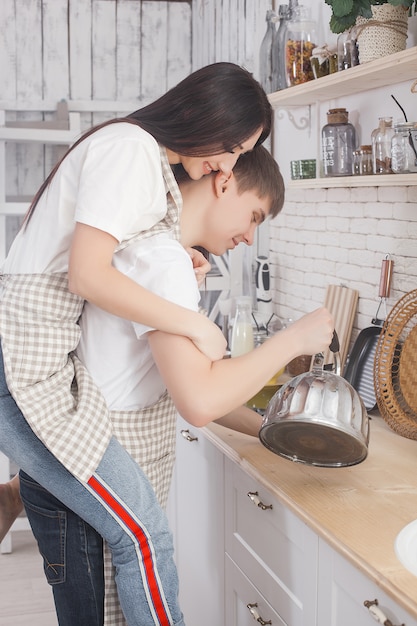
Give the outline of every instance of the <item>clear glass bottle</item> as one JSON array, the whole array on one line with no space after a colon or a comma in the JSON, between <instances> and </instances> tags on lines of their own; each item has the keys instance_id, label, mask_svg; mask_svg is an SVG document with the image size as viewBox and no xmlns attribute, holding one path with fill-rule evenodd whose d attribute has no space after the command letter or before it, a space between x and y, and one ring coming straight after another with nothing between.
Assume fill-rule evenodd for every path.
<instances>
[{"instance_id":1,"label":"clear glass bottle","mask_svg":"<svg viewBox=\"0 0 417 626\"><path fill-rule=\"evenodd\" d=\"M285 42L287 25L290 15L290 8L288 4L281 4L278 8L278 19L279 25L274 35L272 47L272 91L276 91L281 90L287 87L286 73L285 68Z\"/></svg>"},{"instance_id":2,"label":"clear glass bottle","mask_svg":"<svg viewBox=\"0 0 417 626\"><path fill-rule=\"evenodd\" d=\"M266 13L266 20L267 26L265 35L261 43L259 55L260 70L260 82L266 93L271 93L273 89L272 86L272 46L276 28L276 13L272 10L268 10Z\"/></svg>"},{"instance_id":3,"label":"clear glass bottle","mask_svg":"<svg viewBox=\"0 0 417 626\"><path fill-rule=\"evenodd\" d=\"M371 135L372 147L372 154L373 174L388 174L392 173L391 164L391 142L394 135L394 131L392 123L392 117L380 117L378 128L372 131Z\"/></svg>"},{"instance_id":4,"label":"clear glass bottle","mask_svg":"<svg viewBox=\"0 0 417 626\"><path fill-rule=\"evenodd\" d=\"M250 296L241 296L236 299L236 312L232 330L231 345L231 356L234 357L244 354L250 351L254 348L254 341L252 313L252 304Z\"/></svg>"},{"instance_id":5,"label":"clear glass bottle","mask_svg":"<svg viewBox=\"0 0 417 626\"><path fill-rule=\"evenodd\" d=\"M394 125L394 134L391 141L391 165L393 173L404 173L417 172L417 124L413 122L399 122Z\"/></svg>"},{"instance_id":6,"label":"clear glass bottle","mask_svg":"<svg viewBox=\"0 0 417 626\"><path fill-rule=\"evenodd\" d=\"M287 86L291 86L303 83L314 79L314 75L311 66L310 60L313 50L316 46L316 33L317 27L315 21L311 20L309 8L299 5L294 7L291 17L287 24L285 50Z\"/></svg>"},{"instance_id":7,"label":"clear glass bottle","mask_svg":"<svg viewBox=\"0 0 417 626\"><path fill-rule=\"evenodd\" d=\"M323 174L325 177L340 176L348 176L353 174L353 166L354 152L356 148L356 132L354 127L348 120L348 111L344 108L338 108L336 109L330 109L327 115L327 123L322 129L322 154Z\"/></svg>"},{"instance_id":8,"label":"clear glass bottle","mask_svg":"<svg viewBox=\"0 0 417 626\"><path fill-rule=\"evenodd\" d=\"M352 26L352 28L340 34L337 39L337 46L338 68L339 71L343 70L359 65L358 45L357 44L356 28Z\"/></svg>"}]
</instances>

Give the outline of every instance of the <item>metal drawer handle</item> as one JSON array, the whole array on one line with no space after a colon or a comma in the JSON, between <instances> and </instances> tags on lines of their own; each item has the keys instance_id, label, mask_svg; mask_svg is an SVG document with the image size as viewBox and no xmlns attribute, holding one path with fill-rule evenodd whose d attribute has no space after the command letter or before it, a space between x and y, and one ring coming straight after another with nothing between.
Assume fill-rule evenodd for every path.
<instances>
[{"instance_id":1,"label":"metal drawer handle","mask_svg":"<svg viewBox=\"0 0 417 626\"><path fill-rule=\"evenodd\" d=\"M272 621L268 620L268 621L263 620L263 619L259 614L257 610L258 605L257 603L253 603L251 604L247 604L247 607L252 616L261 626L270 625L272 624Z\"/></svg>"},{"instance_id":2,"label":"metal drawer handle","mask_svg":"<svg viewBox=\"0 0 417 626\"><path fill-rule=\"evenodd\" d=\"M198 441L198 437L193 437L188 429L185 429L180 431L183 438L190 442L194 441Z\"/></svg>"},{"instance_id":3,"label":"metal drawer handle","mask_svg":"<svg viewBox=\"0 0 417 626\"><path fill-rule=\"evenodd\" d=\"M378 622L384 626L394 626L392 622L387 618L383 612L378 606L378 600L376 599L372 601L364 600L364 605L369 611L373 618ZM401 626L405 626L403 623Z\"/></svg>"},{"instance_id":4,"label":"metal drawer handle","mask_svg":"<svg viewBox=\"0 0 417 626\"><path fill-rule=\"evenodd\" d=\"M265 504L260 500L258 492L248 492L248 496L254 504L263 510L269 509L273 509L273 508L272 504L268 505Z\"/></svg>"}]
</instances>

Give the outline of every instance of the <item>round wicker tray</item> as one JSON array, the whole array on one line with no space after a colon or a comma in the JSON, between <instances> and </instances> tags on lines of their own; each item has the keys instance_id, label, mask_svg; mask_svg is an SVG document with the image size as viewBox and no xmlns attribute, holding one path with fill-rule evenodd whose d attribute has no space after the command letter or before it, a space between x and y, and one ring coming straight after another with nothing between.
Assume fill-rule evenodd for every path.
<instances>
[{"instance_id":1,"label":"round wicker tray","mask_svg":"<svg viewBox=\"0 0 417 626\"><path fill-rule=\"evenodd\" d=\"M388 316L378 341L375 356L374 381L378 407L383 418L394 431L405 437L417 440L417 290L413 290L398 301Z\"/></svg>"}]
</instances>

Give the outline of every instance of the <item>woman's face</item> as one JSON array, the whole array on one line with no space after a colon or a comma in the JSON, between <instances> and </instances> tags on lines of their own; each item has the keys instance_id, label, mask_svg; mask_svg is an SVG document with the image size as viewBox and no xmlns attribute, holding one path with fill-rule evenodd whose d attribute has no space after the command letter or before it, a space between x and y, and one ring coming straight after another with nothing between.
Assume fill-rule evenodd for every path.
<instances>
[{"instance_id":1,"label":"woman's face","mask_svg":"<svg viewBox=\"0 0 417 626\"><path fill-rule=\"evenodd\" d=\"M176 155L179 160L175 162L181 163L191 179L198 180L204 176L209 174L213 171L222 171L227 177L231 173L240 155L252 150L256 144L261 134L262 129L260 129L248 139L229 152L225 152L220 154L207 157L196 157L180 155ZM168 152L170 164L174 163L171 159Z\"/></svg>"}]
</instances>

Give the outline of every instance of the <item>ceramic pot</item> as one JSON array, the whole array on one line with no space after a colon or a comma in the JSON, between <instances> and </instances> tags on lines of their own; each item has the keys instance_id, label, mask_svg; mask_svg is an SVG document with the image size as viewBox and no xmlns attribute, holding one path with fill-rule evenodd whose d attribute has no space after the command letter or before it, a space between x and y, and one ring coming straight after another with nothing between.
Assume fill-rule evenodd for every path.
<instances>
[{"instance_id":1,"label":"ceramic pot","mask_svg":"<svg viewBox=\"0 0 417 626\"><path fill-rule=\"evenodd\" d=\"M367 19L360 16L356 18L357 38L359 50L359 58L360 64L366 63L387 55L406 49L408 26L408 9L402 6L394 6L388 3L381 5L374 5L371 7L372 13L372 18Z\"/></svg>"}]
</instances>

